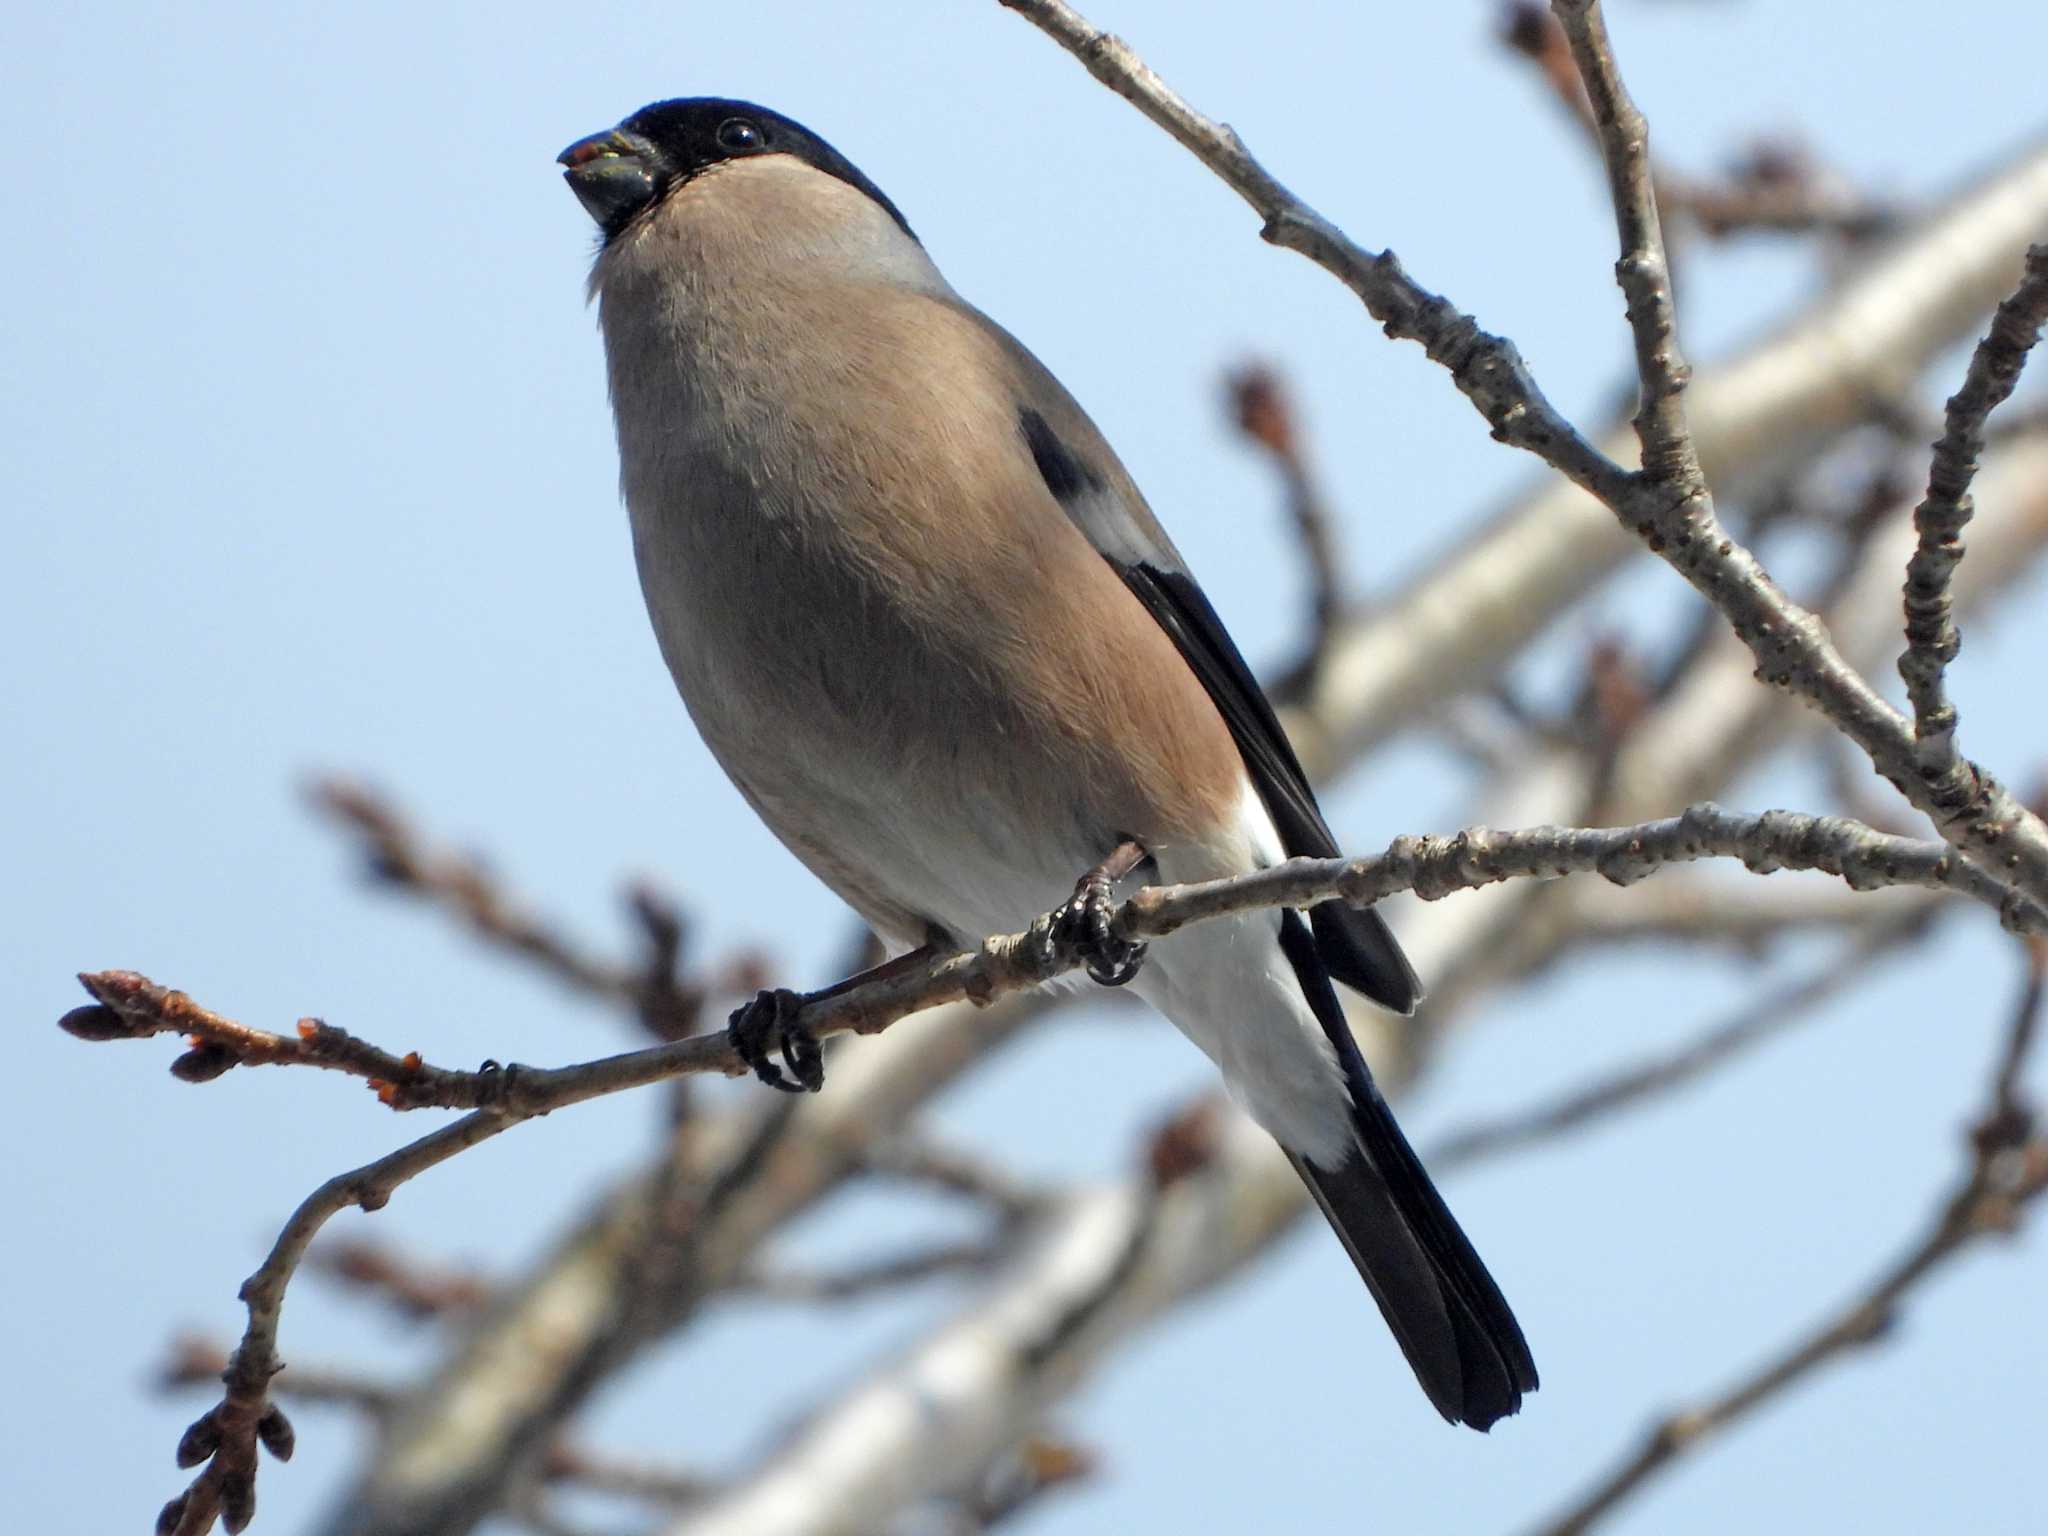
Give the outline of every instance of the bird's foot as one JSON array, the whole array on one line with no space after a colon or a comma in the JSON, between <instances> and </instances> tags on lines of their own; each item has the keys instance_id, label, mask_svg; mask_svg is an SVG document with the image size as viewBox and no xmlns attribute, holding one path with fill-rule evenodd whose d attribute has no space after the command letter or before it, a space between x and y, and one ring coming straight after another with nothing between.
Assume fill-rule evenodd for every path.
<instances>
[{"instance_id":1,"label":"bird's foot","mask_svg":"<svg viewBox=\"0 0 2048 1536\"><path fill-rule=\"evenodd\" d=\"M1072 953L1082 960L1089 976L1100 985L1115 987L1129 983L1139 973L1147 952L1147 944L1124 939L1115 932L1115 877L1100 866L1078 881L1073 897L1056 912L1047 939L1052 951Z\"/></svg>"},{"instance_id":2,"label":"bird's foot","mask_svg":"<svg viewBox=\"0 0 2048 1536\"><path fill-rule=\"evenodd\" d=\"M804 1001L802 995L785 988L765 989L731 1014L727 1037L740 1058L768 1086L790 1093L819 1091L825 1080L819 1039L797 1018ZM771 1047L779 1053L787 1073L771 1057Z\"/></svg>"}]
</instances>

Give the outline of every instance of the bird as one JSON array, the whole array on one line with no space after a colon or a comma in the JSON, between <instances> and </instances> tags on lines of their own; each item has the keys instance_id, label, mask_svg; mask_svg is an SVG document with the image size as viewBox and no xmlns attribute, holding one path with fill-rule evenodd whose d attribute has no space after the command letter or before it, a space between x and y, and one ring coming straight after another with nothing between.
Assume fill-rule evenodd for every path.
<instances>
[{"instance_id":1,"label":"bird","mask_svg":"<svg viewBox=\"0 0 2048 1536\"><path fill-rule=\"evenodd\" d=\"M561 152L564 178L598 230L591 274L636 567L659 649L703 742L750 806L787 848L871 927L895 962L969 947L1054 910L1098 982L1128 985L1212 1058L1231 1096L1283 1149L1352 1259L1428 1398L1445 1420L1483 1430L1518 1410L1539 1377L1518 1321L1400 1130L1360 1054L1335 986L1407 1015L1423 988L1379 913L1338 902L1223 917L1141 947L1118 939L1107 915L1119 880L1192 881L1244 874L1298 855L1335 856L1339 849L1272 707L1193 575L1101 432L1045 365L950 287L898 206L826 140L779 112L742 100L698 96L654 103ZM797 1027L795 993L768 993L733 1015L732 1041L764 1080L796 1092L823 1082L818 1046Z\"/></svg>"}]
</instances>

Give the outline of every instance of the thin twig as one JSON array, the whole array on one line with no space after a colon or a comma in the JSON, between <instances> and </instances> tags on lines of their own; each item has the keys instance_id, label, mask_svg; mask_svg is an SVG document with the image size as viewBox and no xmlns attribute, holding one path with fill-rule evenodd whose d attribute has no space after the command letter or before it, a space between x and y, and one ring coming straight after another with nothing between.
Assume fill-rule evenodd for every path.
<instances>
[{"instance_id":1,"label":"thin twig","mask_svg":"<svg viewBox=\"0 0 2048 1536\"><path fill-rule=\"evenodd\" d=\"M312 803L361 837L367 867L375 880L418 896L446 909L484 942L522 956L570 988L629 1009L659 1039L679 1039L701 1027L701 1011L709 996L752 993L766 984L760 959L747 953L733 957L708 978L686 978L681 967L688 932L669 898L643 881L627 888L626 905L641 938L642 959L626 966L591 955L529 909L479 859L435 847L391 800L357 781L331 777L315 780L306 791Z\"/></svg>"},{"instance_id":2,"label":"thin twig","mask_svg":"<svg viewBox=\"0 0 2048 1536\"><path fill-rule=\"evenodd\" d=\"M1748 231L1800 234L1824 233L1855 241L1883 233L1898 223L1898 211L1861 195L1838 176L1828 174L1798 147L1765 141L1752 148L1724 179L1710 180L1677 174L1665 165L1653 168L1657 205L1667 216L1683 215L1699 233L1713 240ZM1591 105L1564 31L1543 0L1516 0L1504 7L1498 36L1506 47L1530 60L1557 101L1597 148L1598 136Z\"/></svg>"},{"instance_id":3,"label":"thin twig","mask_svg":"<svg viewBox=\"0 0 2048 1536\"><path fill-rule=\"evenodd\" d=\"M1718 521L1684 425L1680 401L1687 374L1676 341L1639 117L1626 104L1591 0L1557 0L1557 9L1588 81L1617 197L1617 224L1628 236L1616 272L1628 296L1642 385L1643 471L1627 470L1583 436L1540 390L1516 348L1411 279L1391 252L1367 252L1264 170L1233 131L1194 110L1124 43L1089 22L1063 0L999 0L1045 32L1208 166L1262 216L1264 239L1316 262L1349 286L1392 339L1417 341L1485 417L1496 439L1534 454L1597 499L1721 611L1756 659L1759 678L1799 695L1859 744L1879 773L1902 788L1948 839L2036 902L2048 902L2048 828L1989 774L1964 760L1954 783L1930 787L1917 772L1911 725L1845 660L1817 616L1791 600Z\"/></svg>"},{"instance_id":4,"label":"thin twig","mask_svg":"<svg viewBox=\"0 0 2048 1536\"><path fill-rule=\"evenodd\" d=\"M860 1261L839 1269L806 1270L780 1264L758 1263L739 1272L731 1288L735 1294L776 1301L837 1302L860 1299L876 1293L913 1285L938 1275L968 1273L984 1270L1000 1256L1000 1246L983 1240L936 1244Z\"/></svg>"},{"instance_id":5,"label":"thin twig","mask_svg":"<svg viewBox=\"0 0 2048 1536\"><path fill-rule=\"evenodd\" d=\"M398 1388L343 1367L301 1366L281 1367L271 1382L271 1393L294 1401L350 1408L376 1419L388 1413L398 1394ZM158 1370L154 1384L164 1393L215 1385L229 1365L230 1351L213 1339L186 1333L173 1340L170 1356Z\"/></svg>"},{"instance_id":6,"label":"thin twig","mask_svg":"<svg viewBox=\"0 0 2048 1536\"><path fill-rule=\"evenodd\" d=\"M1810 1019L1818 1005L1844 990L1868 980L1874 962L1891 957L1927 934L1939 909L1924 907L1858 936L1801 978L1752 1002L1722 1022L1671 1051L1571 1089L1550 1102L1451 1131L1427 1150L1426 1163L1438 1172L1548 1142L1681 1087Z\"/></svg>"},{"instance_id":7,"label":"thin twig","mask_svg":"<svg viewBox=\"0 0 2048 1536\"><path fill-rule=\"evenodd\" d=\"M1685 416L1683 394L1692 374L1677 341L1677 325L1649 151L1647 125L1621 80L1598 0L1554 0L1553 8L1565 32L1586 91L1591 118L1601 144L1622 252L1614 270L1627 302L1627 314L1635 344L1640 401L1634 424L1642 447L1643 473L1653 482L1688 500L1705 496L1705 480Z\"/></svg>"},{"instance_id":8,"label":"thin twig","mask_svg":"<svg viewBox=\"0 0 2048 1536\"><path fill-rule=\"evenodd\" d=\"M1737 859L1756 874L1791 868L1827 872L1859 891L1904 886L1954 890L1989 906L2015 931L2048 932L2048 913L2010 892L1946 845L1891 836L1846 819L1775 810L1751 816L1703 803L1665 820L1608 828L1467 829L1449 837L1399 837L1380 855L1354 859L1293 859L1250 874L1207 882L1140 888L1117 909L1114 930L1125 939L1163 938L1193 923L1264 908L1303 908L1337 898L1362 907L1407 890L1427 901L1505 881L1593 873L1617 885L1629 885L1665 865L1715 858ZM131 971L81 974L80 981L98 1002L67 1013L60 1025L84 1039L109 1040L176 1032L198 1042L187 1056L209 1050L227 1057L222 1072L241 1062L314 1064L364 1077L391 1108L469 1108L501 1122L475 1136L480 1140L508 1124L587 1100L692 1073L744 1074L746 1067L724 1033L709 1033L561 1068L487 1065L475 1072L437 1068L411 1054L401 1058L324 1025L296 1040L243 1026ZM1055 979L1083 962L1076 951L1054 939L1056 914L1044 914L1023 932L987 938L976 951L951 954L803 1001L795 1022L814 1036L879 1032L909 1014L955 1000L981 1003Z\"/></svg>"},{"instance_id":9,"label":"thin twig","mask_svg":"<svg viewBox=\"0 0 2048 1536\"><path fill-rule=\"evenodd\" d=\"M492 1300L494 1288L478 1274L463 1269L429 1267L381 1244L357 1240L325 1242L313 1250L308 1261L325 1274L343 1282L376 1293L410 1319L420 1320L470 1312Z\"/></svg>"},{"instance_id":10,"label":"thin twig","mask_svg":"<svg viewBox=\"0 0 2048 1536\"><path fill-rule=\"evenodd\" d=\"M1858 893L1835 884L1774 882L1766 887L1705 876L1671 876L1627 890L1589 884L1571 887L1562 920L1569 924L1573 949L1659 943L1701 948L1718 948L1748 957L1763 955L1787 939L1863 930L1901 919L1907 911L1946 909L1948 904L1938 893L1896 889L1889 898L1880 893Z\"/></svg>"},{"instance_id":11,"label":"thin twig","mask_svg":"<svg viewBox=\"0 0 2048 1536\"><path fill-rule=\"evenodd\" d=\"M542 1476L552 1483L563 1483L669 1508L684 1508L704 1498L718 1485L712 1480L697 1474L621 1456L601 1454L584 1447L564 1445L549 1450L541 1465Z\"/></svg>"},{"instance_id":12,"label":"thin twig","mask_svg":"<svg viewBox=\"0 0 2048 1536\"><path fill-rule=\"evenodd\" d=\"M528 959L573 988L615 1000L630 1000L637 977L583 952L506 890L480 860L432 847L390 799L358 781L323 776L307 785L306 798L361 838L366 867L374 880L415 894L444 906L483 940Z\"/></svg>"},{"instance_id":13,"label":"thin twig","mask_svg":"<svg viewBox=\"0 0 2048 1536\"><path fill-rule=\"evenodd\" d=\"M899 1133L865 1147L860 1155L863 1173L924 1185L984 1204L1006 1223L1028 1217L1044 1203L1046 1191L1028 1185L999 1164L957 1146L947 1145L921 1133Z\"/></svg>"},{"instance_id":14,"label":"thin twig","mask_svg":"<svg viewBox=\"0 0 2048 1536\"><path fill-rule=\"evenodd\" d=\"M1918 766L1926 778L1943 783L1961 770L1955 742L1956 712L1946 693L1945 671L1960 649L1960 639L1953 621L1950 582L1964 552L1961 535L1975 511L1970 489L1985 442L1986 423L1990 413L2013 393L2028 355L2048 320L2048 243L2030 247L2021 284L1996 310L1991 326L1974 351L1961 388L1947 401L1945 430L1934 446L1927 493L1913 513L1919 543L1907 567L1904 595L1906 649L1898 664L1913 708Z\"/></svg>"},{"instance_id":15,"label":"thin twig","mask_svg":"<svg viewBox=\"0 0 2048 1536\"><path fill-rule=\"evenodd\" d=\"M2042 975L2037 949L1995 1066L1985 1108L1971 1131L1967 1170L1938 1209L1925 1235L1860 1293L1808 1335L1718 1397L1694 1409L1669 1415L1650 1432L1639 1449L1563 1514L1539 1528L1540 1536L1577 1536L1606 1516L1657 1473L1836 1357L1884 1338L1907 1295L1956 1253L1988 1235L2011 1233L2024 1206L2048 1189L2048 1137L2034 1137L2032 1117L2014 1098L2018 1074L2034 1039L2042 995Z\"/></svg>"},{"instance_id":16,"label":"thin twig","mask_svg":"<svg viewBox=\"0 0 2048 1536\"><path fill-rule=\"evenodd\" d=\"M264 1262L240 1287L249 1322L222 1375L225 1391L221 1402L189 1427L179 1449L181 1465L208 1464L186 1491L166 1504L158 1519L158 1536L204 1536L218 1518L232 1534L244 1529L253 1517L257 1445L261 1442L282 1459L288 1457L293 1438L288 1424L269 1398L271 1381L282 1368L275 1344L285 1292L315 1235L332 1215L353 1205L370 1212L383 1206L398 1185L509 1127L516 1119L485 1109L469 1115L358 1169L331 1178L303 1201L283 1229Z\"/></svg>"},{"instance_id":17,"label":"thin twig","mask_svg":"<svg viewBox=\"0 0 2048 1536\"><path fill-rule=\"evenodd\" d=\"M1252 363L1234 372L1228 380L1233 419L1244 436L1263 450L1275 466L1286 489L1288 506L1310 579L1312 630L1299 671L1318 667L1334 633L1350 609L1327 500L1309 468L1292 406L1276 373L1269 367Z\"/></svg>"},{"instance_id":18,"label":"thin twig","mask_svg":"<svg viewBox=\"0 0 2048 1536\"><path fill-rule=\"evenodd\" d=\"M623 1458L602 1456L579 1446L557 1446L546 1453L541 1472L548 1481L569 1483L654 1504L679 1507L702 1497L714 1484L702 1477ZM314 1365L281 1367L273 1379L271 1392L295 1402L353 1409L376 1421L386 1418L400 1399L400 1389L344 1368ZM196 1335L183 1335L173 1341L172 1352L155 1379L160 1391L180 1391L213 1384L228 1366L231 1353L218 1342Z\"/></svg>"}]
</instances>

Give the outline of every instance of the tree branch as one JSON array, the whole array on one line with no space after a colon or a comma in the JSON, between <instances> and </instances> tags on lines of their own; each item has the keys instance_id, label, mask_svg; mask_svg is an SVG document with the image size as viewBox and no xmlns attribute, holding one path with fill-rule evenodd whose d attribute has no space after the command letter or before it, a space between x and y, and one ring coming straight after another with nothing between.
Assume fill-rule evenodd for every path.
<instances>
[{"instance_id":1,"label":"tree branch","mask_svg":"<svg viewBox=\"0 0 2048 1536\"><path fill-rule=\"evenodd\" d=\"M1544 1104L1475 1123L1441 1137L1428 1149L1425 1162L1439 1172L1553 1140L1647 1100L1673 1091L1799 1024L1822 1002L1870 977L1874 963L1897 956L1906 946L1928 935L1939 909L1924 905L1862 934L1791 985L1775 989L1678 1048L1575 1087Z\"/></svg>"},{"instance_id":2,"label":"tree branch","mask_svg":"<svg viewBox=\"0 0 2048 1536\"><path fill-rule=\"evenodd\" d=\"M1244 877L1134 892L1116 912L1115 927L1126 938L1159 938L1204 919L1272 906L1307 906L1333 898L1365 906L1403 889L1429 899L1514 878L1550 878L1577 870L1627 885L1666 863L1732 856L1760 874L1783 868L1822 869L1860 890L1901 884L1958 889L1994 906L2008 925L2048 933L2048 917L1941 844L1888 836L1846 820L1775 811L1748 817L1703 804L1665 821L1609 829L1539 828L1508 834L1475 827L1450 838L1398 838L1383 855L1355 860L1293 860ZM163 1514L165 1536L200 1536L219 1514L238 1532L253 1512L254 1447L271 1412L266 1385L279 1367L276 1340L284 1292L315 1234L333 1214L350 1206L378 1210L402 1182L524 1120L585 1100L695 1072L745 1070L724 1034L699 1036L559 1069L499 1068L469 1073L432 1068L365 1046L302 1060L370 1077L382 1100L398 1109L428 1105L472 1109L463 1119L321 1186L290 1219L266 1261L241 1289L250 1319L227 1373L224 1401L199 1423L210 1426L212 1464ZM878 1031L912 1012L962 998L982 1004L1078 967L1082 957L1052 940L1056 914L1047 913L1023 932L804 1004L797 1020L815 1035ZM65 1015L63 1027L88 1039L136 1038L174 1030L202 1042L192 1050L227 1056L245 1048L266 1062L295 1059L291 1041L229 1021L131 972L105 972L80 977L99 1002Z\"/></svg>"},{"instance_id":3,"label":"tree branch","mask_svg":"<svg viewBox=\"0 0 2048 1536\"><path fill-rule=\"evenodd\" d=\"M1763 954L1788 939L1885 925L1909 912L1931 911L1945 900L1937 893L1896 889L1891 893L1859 893L1835 884L1774 882L1760 890L1751 883L1701 877L1673 876L1629 890L1590 884L1572 886L1567 900L1574 945L1581 948L1661 943L1720 949L1749 957Z\"/></svg>"},{"instance_id":4,"label":"tree branch","mask_svg":"<svg viewBox=\"0 0 2048 1536\"><path fill-rule=\"evenodd\" d=\"M1861 195L1838 176L1829 175L1798 147L1765 141L1754 146L1722 182L1678 175L1665 166L1654 167L1654 185L1659 208L1668 214L1685 216L1700 233L1715 239L1746 231L1831 234L1854 241L1886 232L1897 222L1897 211ZM1597 146L1597 132L1589 99L1565 33L1543 0L1513 0L1503 7L1499 36L1504 46L1530 60L1562 108Z\"/></svg>"},{"instance_id":5,"label":"tree branch","mask_svg":"<svg viewBox=\"0 0 2048 1536\"><path fill-rule=\"evenodd\" d=\"M1987 417L2013 392L2028 354L2048 320L2048 243L2029 248L2025 275L2016 291L1998 307L1988 332L1975 349L1961 389L1947 401L1945 431L1934 447L1927 494L1913 513L1918 543L1907 569L1904 598L1907 649L1898 663L1914 713L1917 763L1924 777L1946 782L1962 768L1955 745L1956 712L1947 696L1944 672L1959 650L1960 640L1952 618L1951 579L1964 554L1961 535L1975 511L1970 491L1984 446Z\"/></svg>"},{"instance_id":6,"label":"tree branch","mask_svg":"<svg viewBox=\"0 0 2048 1536\"><path fill-rule=\"evenodd\" d=\"M2024 249L2048 218L2048 146L2036 145L1961 193L1864 261L1814 305L1744 352L1700 371L1688 393L1693 432L1711 481L1727 495L1777 479L1904 391L1939 350L1967 335L2012 286ZM1398 730L1422 708L1495 677L1510 656L1588 596L1642 545L1600 503L1561 477L1547 476L1424 571L1408 575L1379 607L1340 626L1320 672L1281 698L1290 732L1313 777L1320 779ZM1605 452L1624 457L1632 442L1626 428L1602 435Z\"/></svg>"},{"instance_id":7,"label":"tree branch","mask_svg":"<svg viewBox=\"0 0 2048 1536\"><path fill-rule=\"evenodd\" d=\"M289 1220L262 1265L240 1287L249 1322L221 1377L226 1389L221 1402L189 1427L179 1446L180 1466L208 1463L185 1492L168 1502L158 1516L157 1536L204 1536L219 1518L231 1534L241 1532L254 1516L257 1447L260 1442L281 1459L289 1458L294 1436L281 1411L269 1399L270 1383L283 1366L275 1347L285 1292L314 1236L332 1215L353 1205L370 1212L382 1207L399 1184L517 1123L496 1111L483 1110L467 1116L376 1161L330 1179L305 1200Z\"/></svg>"},{"instance_id":8,"label":"tree branch","mask_svg":"<svg viewBox=\"0 0 2048 1536\"><path fill-rule=\"evenodd\" d=\"M863 1148L860 1153L861 1171L870 1175L919 1184L983 1204L1003 1222L1015 1221L1030 1215L1043 1203L1047 1192L1023 1182L1003 1168L972 1153L912 1131L898 1133Z\"/></svg>"},{"instance_id":9,"label":"tree branch","mask_svg":"<svg viewBox=\"0 0 2048 1536\"><path fill-rule=\"evenodd\" d=\"M1310 579L1312 629L1301 660L1292 671L1313 672L1321 663L1337 629L1350 607L1342 565L1338 557L1327 500L1309 469L1292 406L1277 374L1269 367L1252 363L1233 372L1227 382L1234 421L1245 438L1263 451L1273 463L1286 490L1288 506Z\"/></svg>"},{"instance_id":10,"label":"tree branch","mask_svg":"<svg viewBox=\"0 0 2048 1536\"><path fill-rule=\"evenodd\" d=\"M785 1302L841 1302L919 1283L938 1275L985 1271L1000 1254L999 1244L984 1239L927 1245L856 1261L840 1268L811 1270L766 1261L742 1270L735 1279L731 1290L746 1297Z\"/></svg>"},{"instance_id":11,"label":"tree branch","mask_svg":"<svg viewBox=\"0 0 2048 1536\"><path fill-rule=\"evenodd\" d=\"M1959 1251L1987 1235L2011 1233L2024 1206L2048 1189L2048 1137L2034 1136L2032 1117L2017 1098L2017 1077L2035 1038L2043 988L2042 951L2033 945L2025 983L2000 1050L1986 1104L1970 1135L1970 1159L1959 1184L1939 1207L1925 1235L1862 1292L1810 1334L1720 1396L1692 1410L1669 1415L1650 1432L1640 1449L1566 1512L1539 1528L1541 1536L1574 1536L1589 1529L1670 1464L1838 1356L1882 1339L1907 1295Z\"/></svg>"},{"instance_id":12,"label":"tree branch","mask_svg":"<svg viewBox=\"0 0 2048 1536\"><path fill-rule=\"evenodd\" d=\"M1398 837L1383 854L1350 860L1297 858L1238 877L1137 890L1114 913L1115 933L1128 940L1159 939L1200 921L1271 907L1305 908L1334 899L1366 907L1401 891L1428 900L1505 881L1591 873L1625 886L1668 864L1728 857L1761 874L1783 869L1823 871L1862 891L1903 885L1952 890L1990 906L2013 931L2048 932L2048 914L1942 844L1884 834L1851 820L1783 811L1744 815L1707 802L1660 821L1608 828L1540 827L1508 832L1473 826L1449 837ZM744 1075L747 1069L723 1032L709 1033L561 1068L487 1065L474 1073L429 1066L415 1052L400 1058L332 1027L303 1021L298 1041L236 1023L134 972L106 971L79 976L97 1003L67 1013L59 1024L82 1039L111 1040L177 1032L198 1043L184 1057L213 1052L222 1065L295 1063L325 1067L366 1078L391 1108L465 1108L512 1123L583 1101L693 1073ZM813 1036L878 1032L911 1013L964 999L981 1005L1075 970L1083 958L1054 938L1056 914L1048 912L1020 933L990 937L978 947L803 1000L795 1018Z\"/></svg>"},{"instance_id":13,"label":"tree branch","mask_svg":"<svg viewBox=\"0 0 2048 1536\"><path fill-rule=\"evenodd\" d=\"M1592 94L1626 245L1616 272L1628 296L1644 396L1638 423L1645 468L1630 472L1591 443L1544 397L1515 347L1410 278L1391 252L1366 252L1264 170L1233 131L1193 110L1122 41L1096 28L1062 0L1000 0L1059 42L1101 80L1191 151L1262 216L1264 239L1310 258L1348 285L1392 339L1417 341L1485 417L1496 439L1536 455L1596 498L1722 612L1756 659L1760 678L1803 697L1862 747L1879 773L1900 787L1949 839L2039 902L2048 901L2048 829L1993 778L1964 762L1953 785L1929 785L1917 773L1911 727L1843 658L1817 617L1792 601L1718 521L1678 404L1686 377L1675 334L1640 121L1620 87L1594 0L1554 0Z\"/></svg>"},{"instance_id":14,"label":"tree branch","mask_svg":"<svg viewBox=\"0 0 2048 1536\"><path fill-rule=\"evenodd\" d=\"M463 1269L430 1267L400 1255L397 1251L369 1241L340 1241L319 1245L309 1255L309 1262L329 1277L379 1295L408 1319L421 1320L471 1312L493 1300L494 1287L477 1273Z\"/></svg>"},{"instance_id":15,"label":"tree branch","mask_svg":"<svg viewBox=\"0 0 2048 1536\"><path fill-rule=\"evenodd\" d=\"M685 977L681 966L688 934L671 901L644 881L628 888L625 901L639 933L642 956L636 965L623 965L592 955L533 912L477 858L435 848L393 802L360 782L327 776L307 786L310 803L354 832L362 841L366 867L374 881L413 894L448 911L482 941L521 956L573 990L630 1010L650 1033L661 1039L678 1039L701 1028L703 1005L712 994L750 993L767 984L758 956L735 955L704 980Z\"/></svg>"},{"instance_id":16,"label":"tree branch","mask_svg":"<svg viewBox=\"0 0 2048 1536\"><path fill-rule=\"evenodd\" d=\"M657 1505L679 1507L704 1497L713 1484L706 1478L664 1467L600 1455L580 1447L558 1444L544 1457L544 1478ZM281 1367L273 1379L271 1392L296 1402L352 1409L374 1420L387 1419L402 1396L396 1388L346 1368L303 1366ZM218 1379L232 1357L216 1341L187 1334L174 1340L171 1355L159 1372L156 1385L168 1392L204 1386Z\"/></svg>"},{"instance_id":17,"label":"tree branch","mask_svg":"<svg viewBox=\"0 0 2048 1536\"><path fill-rule=\"evenodd\" d=\"M1554 0L1553 9L1565 32L1582 81L1607 172L1621 250L1615 271L1625 297L1635 349L1641 399L1634 424L1642 450L1643 474L1685 499L1706 496L1706 482L1685 415L1683 396L1691 375L1678 343L1676 317L1649 152L1648 127L1621 80L1598 0Z\"/></svg>"}]
</instances>

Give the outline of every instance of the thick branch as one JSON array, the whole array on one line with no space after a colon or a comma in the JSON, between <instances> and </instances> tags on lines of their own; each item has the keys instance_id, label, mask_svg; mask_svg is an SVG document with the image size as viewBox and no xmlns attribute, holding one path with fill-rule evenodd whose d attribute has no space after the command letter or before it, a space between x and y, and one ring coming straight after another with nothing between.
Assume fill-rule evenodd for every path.
<instances>
[{"instance_id":1,"label":"thick branch","mask_svg":"<svg viewBox=\"0 0 2048 1536\"><path fill-rule=\"evenodd\" d=\"M1984 444L1989 413L2012 394L2026 359L2048 320L2048 244L2031 246L2020 286L1996 311L1990 329L1975 349L1961 389L1947 401L1945 431L1934 448L1927 493L1913 515L1919 543L1907 568L1904 599L1907 650L1898 663L1913 708L1918 766L1926 777L1944 781L1960 769L1955 743L1956 713L1946 694L1945 670L1961 645L1952 617L1951 580L1964 552L1960 535L1975 511L1970 492Z\"/></svg>"}]
</instances>

